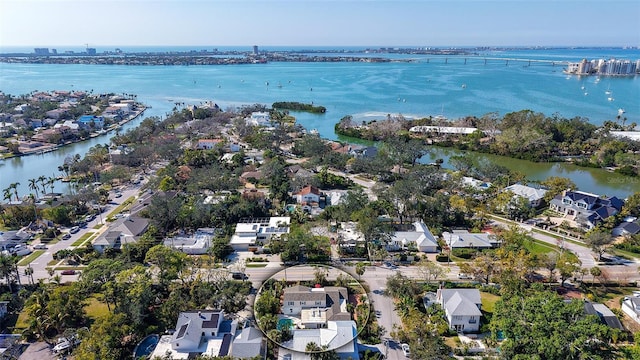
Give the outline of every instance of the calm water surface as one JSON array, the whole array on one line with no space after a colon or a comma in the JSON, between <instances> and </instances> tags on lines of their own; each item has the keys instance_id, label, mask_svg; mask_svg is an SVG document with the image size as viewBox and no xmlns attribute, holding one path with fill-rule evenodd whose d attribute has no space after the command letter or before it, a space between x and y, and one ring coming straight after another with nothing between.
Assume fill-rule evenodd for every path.
<instances>
[{"instance_id":1,"label":"calm water surface","mask_svg":"<svg viewBox=\"0 0 640 360\"><path fill-rule=\"evenodd\" d=\"M414 62L372 63L272 63L259 65L207 66L125 66L10 64L0 64L0 91L16 95L38 90L92 90L96 92L130 93L138 95L138 100L153 107L145 112L145 116L163 116L170 112L176 102L195 104L213 100L223 108L253 103L271 104L275 101L300 101L325 106L328 111L324 115L296 114L300 123L309 129L316 129L326 138L337 139L332 127L346 114L360 120L380 119L388 114L402 114L407 117L443 114L449 118L497 112L502 115L509 112L529 109L549 115L557 113L565 117L582 116L597 124L614 119L620 108L625 109L628 123L640 121L640 77L603 78L597 83L595 77L566 77L561 66L535 63L490 60L485 64L481 57L548 59L556 61L598 57L640 58L640 51L588 49L487 53L475 58L457 57L411 56ZM563 164L537 164L519 160L482 155L526 174L532 179L539 180L553 175L569 177L583 190L596 193L625 196L640 189L636 180L597 169L585 169ZM91 146L109 141L108 135L50 153L0 161L0 190L15 182L20 182L21 193L28 193L28 179L59 174L57 168L67 155L84 154ZM433 158L448 159L448 150L432 153ZM613 92L614 101L607 101L606 90ZM54 190L66 190L66 184L59 183ZM138 125L138 120L126 125L132 127Z\"/></svg>"}]
</instances>

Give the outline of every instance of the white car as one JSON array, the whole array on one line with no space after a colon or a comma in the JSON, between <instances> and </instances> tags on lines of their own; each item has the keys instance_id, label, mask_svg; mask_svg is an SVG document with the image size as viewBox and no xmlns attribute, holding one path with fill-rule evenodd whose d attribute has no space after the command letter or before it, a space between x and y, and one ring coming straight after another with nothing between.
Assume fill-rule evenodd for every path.
<instances>
[{"instance_id":1,"label":"white car","mask_svg":"<svg viewBox=\"0 0 640 360\"><path fill-rule=\"evenodd\" d=\"M472 276L468 274L462 273L460 273L457 275L458 279L472 279Z\"/></svg>"},{"instance_id":2,"label":"white car","mask_svg":"<svg viewBox=\"0 0 640 360\"><path fill-rule=\"evenodd\" d=\"M401 348L405 357L409 357L411 355L410 350L409 344L403 343L401 345Z\"/></svg>"},{"instance_id":3,"label":"white car","mask_svg":"<svg viewBox=\"0 0 640 360\"><path fill-rule=\"evenodd\" d=\"M41 244L37 244L32 247L35 249L47 249L47 245L45 244L39 243Z\"/></svg>"}]
</instances>

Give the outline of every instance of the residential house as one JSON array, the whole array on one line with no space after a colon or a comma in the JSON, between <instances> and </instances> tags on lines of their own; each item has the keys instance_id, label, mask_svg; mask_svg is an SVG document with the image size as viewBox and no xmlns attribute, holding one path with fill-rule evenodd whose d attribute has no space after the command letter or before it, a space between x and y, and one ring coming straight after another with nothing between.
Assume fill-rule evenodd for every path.
<instances>
[{"instance_id":1,"label":"residential house","mask_svg":"<svg viewBox=\"0 0 640 360\"><path fill-rule=\"evenodd\" d=\"M25 243L31 238L31 234L22 229L20 230L4 231L0 231L0 250L6 250L13 247L16 245Z\"/></svg>"},{"instance_id":2,"label":"residential house","mask_svg":"<svg viewBox=\"0 0 640 360\"><path fill-rule=\"evenodd\" d=\"M490 188L492 184L490 182L486 182L470 177L462 177L461 182L462 186L469 187L473 188L473 189L482 191L486 190Z\"/></svg>"},{"instance_id":3,"label":"residential house","mask_svg":"<svg viewBox=\"0 0 640 360\"><path fill-rule=\"evenodd\" d=\"M615 197L601 198L594 194L578 191L565 190L562 194L557 195L550 203L550 209L562 213L565 218L576 221L580 226L591 229L609 217L617 214L622 208L624 201Z\"/></svg>"},{"instance_id":4,"label":"residential house","mask_svg":"<svg viewBox=\"0 0 640 360\"><path fill-rule=\"evenodd\" d=\"M235 337L231 346L231 356L235 359L253 359L257 358L266 359L266 343L262 331L254 327L248 326L238 332L237 336Z\"/></svg>"},{"instance_id":5,"label":"residential house","mask_svg":"<svg viewBox=\"0 0 640 360\"><path fill-rule=\"evenodd\" d=\"M54 125L54 128L58 128L65 127L71 131L71 132L75 132L79 131L80 127L79 124L76 123L70 120L67 120L62 123L63 124L57 123L59 124Z\"/></svg>"},{"instance_id":6,"label":"residential house","mask_svg":"<svg viewBox=\"0 0 640 360\"><path fill-rule=\"evenodd\" d=\"M529 204L533 208L538 208L543 204L543 200L547 190L524 185L517 183L504 188L505 191L510 191L516 196L522 197L528 200Z\"/></svg>"},{"instance_id":7,"label":"residential house","mask_svg":"<svg viewBox=\"0 0 640 360\"><path fill-rule=\"evenodd\" d=\"M460 332L478 332L480 328L480 319L482 315L481 308L481 299L479 289L438 289L437 294L437 301L441 306L445 313L450 329Z\"/></svg>"},{"instance_id":8,"label":"residential house","mask_svg":"<svg viewBox=\"0 0 640 360\"><path fill-rule=\"evenodd\" d=\"M212 243L212 242L216 235L216 229L212 228L198 228L194 234L188 237L182 236L169 238L164 240L164 245L191 255L202 254L206 254Z\"/></svg>"},{"instance_id":9,"label":"residential house","mask_svg":"<svg viewBox=\"0 0 640 360\"><path fill-rule=\"evenodd\" d=\"M635 219L631 221L625 221L612 230L612 234L615 236L628 236L635 235L640 233L640 223Z\"/></svg>"},{"instance_id":10,"label":"residential house","mask_svg":"<svg viewBox=\"0 0 640 360\"><path fill-rule=\"evenodd\" d=\"M426 225L422 222L413 222L414 230L412 231L399 231L395 233L387 244L386 247L388 251L397 251L401 249L405 249L411 246L413 246L422 252L437 252L438 248L438 244L437 241Z\"/></svg>"},{"instance_id":11,"label":"residential house","mask_svg":"<svg viewBox=\"0 0 640 360\"><path fill-rule=\"evenodd\" d=\"M458 248L467 248L484 249L497 247L500 243L499 239L492 234L482 233L470 233L466 230L454 230L451 232L443 232L442 237L446 245L453 249Z\"/></svg>"},{"instance_id":12,"label":"residential house","mask_svg":"<svg viewBox=\"0 0 640 360\"><path fill-rule=\"evenodd\" d=\"M357 246L362 245L365 240L363 234L357 230L355 222L344 222L340 224L340 229L338 229L338 243L341 248L348 252L353 252Z\"/></svg>"},{"instance_id":13,"label":"residential house","mask_svg":"<svg viewBox=\"0 0 640 360\"><path fill-rule=\"evenodd\" d=\"M355 321L328 321L326 328L314 329L298 329L292 330L293 336L291 340L282 343L278 353L278 359L289 360L310 360L310 355L304 352L307 344L312 342L321 347L325 347L329 350L333 350L340 359L345 360L360 360L359 356L357 340L357 327Z\"/></svg>"},{"instance_id":14,"label":"residential house","mask_svg":"<svg viewBox=\"0 0 640 360\"><path fill-rule=\"evenodd\" d=\"M370 158L368 159L374 158L377 156L378 150L376 147L372 146L366 146L368 147L360 146L352 146L350 150L349 149L349 154L357 158Z\"/></svg>"},{"instance_id":15,"label":"residential house","mask_svg":"<svg viewBox=\"0 0 640 360\"><path fill-rule=\"evenodd\" d=\"M256 126L271 126L271 121L270 116L268 112L253 112L250 117L251 118L246 119L246 123L249 125Z\"/></svg>"},{"instance_id":16,"label":"residential house","mask_svg":"<svg viewBox=\"0 0 640 360\"><path fill-rule=\"evenodd\" d=\"M55 109L48 111L45 113L47 117L58 120L65 115L68 111L68 109L63 109L57 108L59 109Z\"/></svg>"},{"instance_id":17,"label":"residential house","mask_svg":"<svg viewBox=\"0 0 640 360\"><path fill-rule=\"evenodd\" d=\"M100 116L88 115L84 115L79 118L76 122L81 129L94 130L101 130L104 126L104 117Z\"/></svg>"},{"instance_id":18,"label":"residential house","mask_svg":"<svg viewBox=\"0 0 640 360\"><path fill-rule=\"evenodd\" d=\"M268 244L269 240L274 236L279 236L283 234L289 233L290 217L272 217L268 218L264 218L244 219L236 225L236 230L230 241L231 247L236 251L252 251L257 250L263 246Z\"/></svg>"},{"instance_id":19,"label":"residential house","mask_svg":"<svg viewBox=\"0 0 640 360\"><path fill-rule=\"evenodd\" d=\"M637 323L640 323L640 292L634 291L631 296L624 297L621 307L622 311L626 314Z\"/></svg>"},{"instance_id":20,"label":"residential house","mask_svg":"<svg viewBox=\"0 0 640 360\"><path fill-rule=\"evenodd\" d=\"M102 253L105 249L110 248L120 249L125 243L135 243L138 239L147 230L150 220L136 216L126 216L128 217L116 220L111 226L109 230L99 236L92 244L95 250Z\"/></svg>"},{"instance_id":21,"label":"residential house","mask_svg":"<svg viewBox=\"0 0 640 360\"><path fill-rule=\"evenodd\" d=\"M294 194L296 201L300 204L319 204L321 195L321 193L319 189L313 186L308 185L304 187L298 192Z\"/></svg>"},{"instance_id":22,"label":"residential house","mask_svg":"<svg viewBox=\"0 0 640 360\"><path fill-rule=\"evenodd\" d=\"M624 328L621 323L617 316L605 305L601 303L593 303L588 300L584 302L585 313L588 315L596 315L600 320L603 324L615 329L624 330Z\"/></svg>"},{"instance_id":23,"label":"residential house","mask_svg":"<svg viewBox=\"0 0 640 360\"><path fill-rule=\"evenodd\" d=\"M327 321L342 321L351 320L351 313L347 311L348 295L347 289L343 287L327 287L311 288L299 285L284 289L282 309L282 313L289 316L300 317L302 325L306 328L316 328L325 327Z\"/></svg>"},{"instance_id":24,"label":"residential house","mask_svg":"<svg viewBox=\"0 0 640 360\"><path fill-rule=\"evenodd\" d=\"M192 359L199 355L204 355L212 357L216 357L227 356L231 347L233 339L237 326L237 322L224 319L224 312L221 310L196 310L181 312L178 317L175 332L171 335L166 335L162 336L158 344L149 358L162 358L166 356L171 359Z\"/></svg>"},{"instance_id":25,"label":"residential house","mask_svg":"<svg viewBox=\"0 0 640 360\"><path fill-rule=\"evenodd\" d=\"M196 148L200 150L209 150L214 148L223 142L223 140L221 139L199 139Z\"/></svg>"}]
</instances>

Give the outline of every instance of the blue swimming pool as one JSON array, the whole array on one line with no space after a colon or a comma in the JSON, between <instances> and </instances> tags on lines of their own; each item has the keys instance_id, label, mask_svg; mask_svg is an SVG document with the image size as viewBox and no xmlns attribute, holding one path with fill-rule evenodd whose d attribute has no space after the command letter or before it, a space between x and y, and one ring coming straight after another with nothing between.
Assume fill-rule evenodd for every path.
<instances>
[{"instance_id":1,"label":"blue swimming pool","mask_svg":"<svg viewBox=\"0 0 640 360\"><path fill-rule=\"evenodd\" d=\"M293 329L294 324L292 319L281 318L283 319L279 319L277 325L277 330L281 330L288 327L289 329Z\"/></svg>"},{"instance_id":2,"label":"blue swimming pool","mask_svg":"<svg viewBox=\"0 0 640 360\"><path fill-rule=\"evenodd\" d=\"M134 351L134 359L145 358L152 353L156 346L159 340L159 335L153 334L144 338L136 347Z\"/></svg>"}]
</instances>

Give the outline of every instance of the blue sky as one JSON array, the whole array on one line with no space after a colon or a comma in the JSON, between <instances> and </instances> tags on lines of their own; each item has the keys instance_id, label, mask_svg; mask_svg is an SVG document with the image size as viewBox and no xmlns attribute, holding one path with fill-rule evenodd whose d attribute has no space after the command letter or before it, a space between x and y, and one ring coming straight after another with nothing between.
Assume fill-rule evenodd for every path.
<instances>
[{"instance_id":1,"label":"blue sky","mask_svg":"<svg viewBox=\"0 0 640 360\"><path fill-rule=\"evenodd\" d=\"M447 0L443 1L419 0L380 1L376 0L303 0L287 1L265 0L239 0L231 1L209 0L0 0L0 46L89 46L196 45L229 46L234 45L287 46L307 45L326 46L599 46L640 46L640 0L533 0Z\"/></svg>"}]
</instances>

